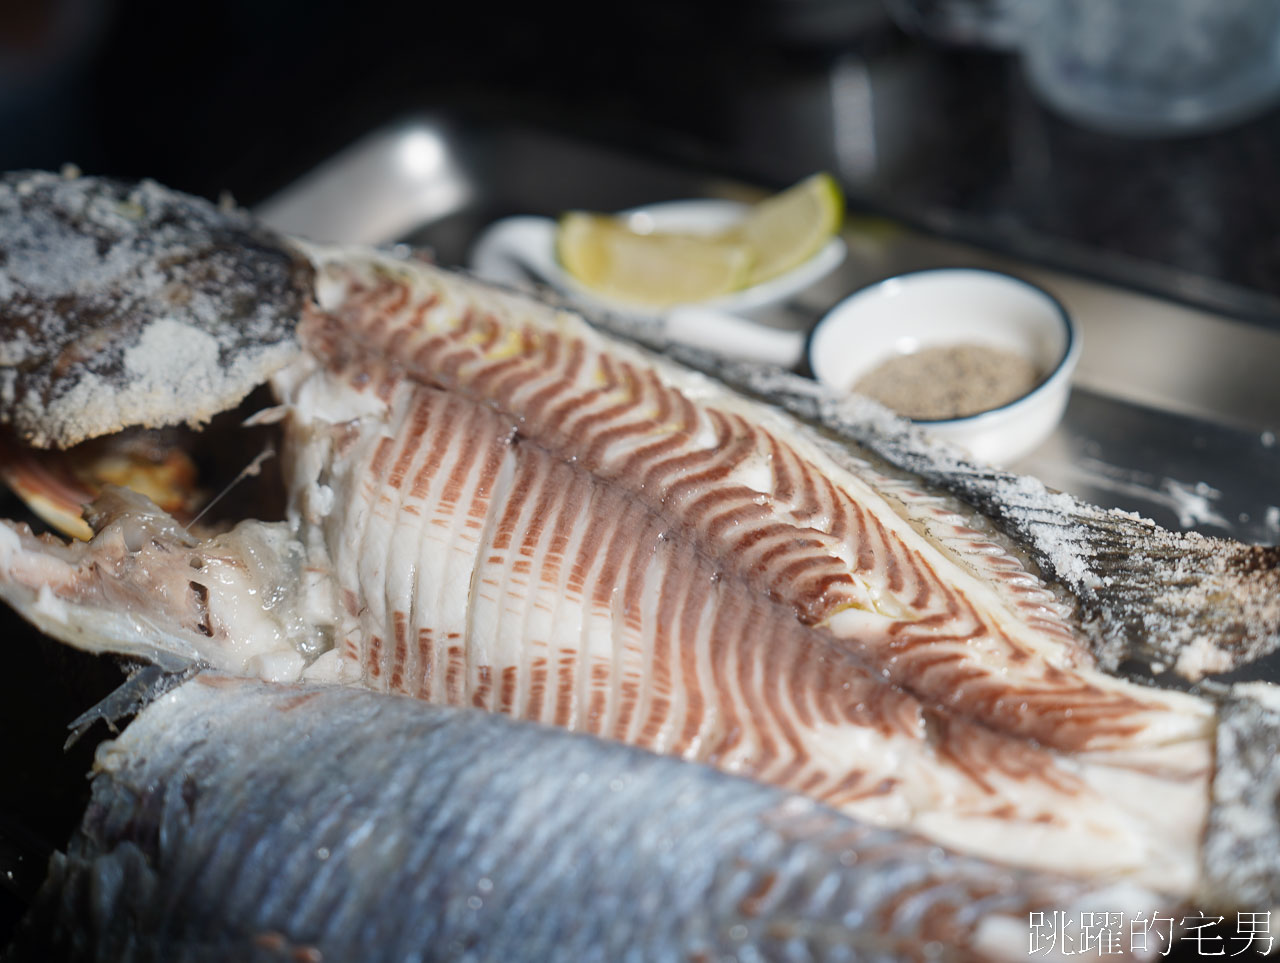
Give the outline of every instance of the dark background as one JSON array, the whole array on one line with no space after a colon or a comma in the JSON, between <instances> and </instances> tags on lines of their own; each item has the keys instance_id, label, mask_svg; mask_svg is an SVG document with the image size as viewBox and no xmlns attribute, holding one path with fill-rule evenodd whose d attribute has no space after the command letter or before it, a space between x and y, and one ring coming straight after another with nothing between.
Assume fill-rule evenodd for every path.
<instances>
[{"instance_id":1,"label":"dark background","mask_svg":"<svg viewBox=\"0 0 1280 963\"><path fill-rule=\"evenodd\" d=\"M364 132L411 111L440 108L519 120L701 163L778 187L823 166L838 170L855 205L880 210L935 231L1177 297L1265 325L1280 327L1280 110L1218 133L1156 140L1111 136L1082 128L1041 107L1028 92L1013 56L903 32L877 0L664 0L597 5L429 0L231 0L192 4L157 0L3 0L0 4L0 168L79 166L87 172L153 178L211 198L226 190L245 205L259 201ZM845 164L832 154L839 114L829 99L836 75L865 67L873 100L875 162ZM894 0L927 8L937 0Z\"/></svg>"},{"instance_id":2,"label":"dark background","mask_svg":"<svg viewBox=\"0 0 1280 963\"><path fill-rule=\"evenodd\" d=\"M727 52L760 35L750 4L687 3L670 0L590 8L507 2L418 2L348 3L337 0L233 0L204 4L132 0L7 0L0 9L0 167L54 167L71 160L88 172L154 177L176 187L208 195L227 189L249 204L366 130L405 111L439 105L475 104L517 115L536 115L587 128L652 124L716 141L719 90L706 79L729 67Z\"/></svg>"}]
</instances>

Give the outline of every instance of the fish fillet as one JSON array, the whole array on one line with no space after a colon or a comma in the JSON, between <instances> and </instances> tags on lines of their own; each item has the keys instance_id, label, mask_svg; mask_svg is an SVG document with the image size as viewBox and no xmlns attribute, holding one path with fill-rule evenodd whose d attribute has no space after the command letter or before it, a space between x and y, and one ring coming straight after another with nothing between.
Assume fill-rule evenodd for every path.
<instances>
[{"instance_id":1,"label":"fish fillet","mask_svg":"<svg viewBox=\"0 0 1280 963\"><path fill-rule=\"evenodd\" d=\"M276 376L298 469L291 474L303 532L320 531L340 594L338 677L443 703L473 705L673 753L794 789L862 818L914 830L982 855L1099 874L1127 874L1187 893L1194 882L1210 762L1212 713L1199 699L1126 685L1093 669L1050 594L1021 565L922 494L837 459L797 422L592 331L579 319L433 270L343 257L320 271L318 303L299 328L306 360ZM1144 801L1159 793L1167 803L1154 815Z\"/></svg>"}]
</instances>

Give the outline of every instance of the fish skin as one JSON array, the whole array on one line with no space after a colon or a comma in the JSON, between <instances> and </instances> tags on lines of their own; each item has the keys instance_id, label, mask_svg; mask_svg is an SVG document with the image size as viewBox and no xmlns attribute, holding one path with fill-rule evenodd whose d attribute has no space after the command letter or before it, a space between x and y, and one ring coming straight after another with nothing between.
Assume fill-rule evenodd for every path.
<instances>
[{"instance_id":1,"label":"fish skin","mask_svg":"<svg viewBox=\"0 0 1280 963\"><path fill-rule=\"evenodd\" d=\"M1217 774L1212 787L1213 801L1206 833L1204 858L1206 891L1233 893L1241 906L1280 908L1280 768L1275 763L1280 751L1280 687L1255 682L1234 685L1221 694L1216 742Z\"/></svg>"},{"instance_id":2,"label":"fish skin","mask_svg":"<svg viewBox=\"0 0 1280 963\"><path fill-rule=\"evenodd\" d=\"M1001 867L945 852L924 840L855 823L811 801L704 767L541 726L340 687L297 687L203 675L158 698L114 741L100 747L91 804L65 855L58 854L10 959L85 961L207 960L538 961L751 959L868 961L1013 959L1025 956L1026 912L1049 907L1150 908L1152 893L1100 893L1076 880Z\"/></svg>"}]
</instances>

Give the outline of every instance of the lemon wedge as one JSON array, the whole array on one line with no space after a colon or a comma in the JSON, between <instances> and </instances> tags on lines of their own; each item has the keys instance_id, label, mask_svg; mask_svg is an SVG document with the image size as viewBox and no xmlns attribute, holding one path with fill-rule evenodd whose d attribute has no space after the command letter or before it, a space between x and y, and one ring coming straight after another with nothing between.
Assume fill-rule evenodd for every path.
<instances>
[{"instance_id":1,"label":"lemon wedge","mask_svg":"<svg viewBox=\"0 0 1280 963\"><path fill-rule=\"evenodd\" d=\"M640 233L632 230L622 221L611 216L582 212L570 212L560 218L556 237L557 255L564 269L580 283L604 296L637 304L658 307L709 300L741 288L749 276L754 256L746 244L728 238L667 233Z\"/></svg>"},{"instance_id":2,"label":"lemon wedge","mask_svg":"<svg viewBox=\"0 0 1280 963\"><path fill-rule=\"evenodd\" d=\"M839 229L844 209L843 194L836 180L828 173L817 173L756 205L739 225L728 234L728 239L746 244L754 253L753 264L745 284L753 285L780 275L805 262L819 251Z\"/></svg>"},{"instance_id":3,"label":"lemon wedge","mask_svg":"<svg viewBox=\"0 0 1280 963\"><path fill-rule=\"evenodd\" d=\"M723 296L785 273L813 257L840 228L845 203L839 185L828 173L818 173L753 206L739 223L716 234L645 232L633 230L623 218L574 210L562 216L556 230L556 256L566 272L586 288L608 298L650 307L695 303Z\"/></svg>"}]
</instances>

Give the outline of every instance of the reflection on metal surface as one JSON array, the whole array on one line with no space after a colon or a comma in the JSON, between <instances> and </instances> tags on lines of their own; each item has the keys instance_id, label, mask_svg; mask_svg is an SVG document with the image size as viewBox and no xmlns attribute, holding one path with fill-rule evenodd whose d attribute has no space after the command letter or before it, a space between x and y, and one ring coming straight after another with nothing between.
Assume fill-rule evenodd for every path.
<instances>
[{"instance_id":1,"label":"reflection on metal surface","mask_svg":"<svg viewBox=\"0 0 1280 963\"><path fill-rule=\"evenodd\" d=\"M397 146L397 158L404 171L406 177L416 179L440 177L444 169L447 159L445 145L438 132L429 128L423 127L406 133Z\"/></svg>"},{"instance_id":2,"label":"reflection on metal surface","mask_svg":"<svg viewBox=\"0 0 1280 963\"><path fill-rule=\"evenodd\" d=\"M1280 447L1272 433L1236 428L1199 418L1125 402L1082 388L1075 389L1062 424L1046 444L1013 467L1041 478L1048 484L1101 504L1138 512L1166 526L1192 528L1209 535L1230 536L1251 542L1280 543Z\"/></svg>"},{"instance_id":3,"label":"reflection on metal surface","mask_svg":"<svg viewBox=\"0 0 1280 963\"><path fill-rule=\"evenodd\" d=\"M832 140L838 169L842 176L863 179L871 178L877 174L880 146L875 125L875 107L871 76L864 61L853 58L843 58L834 65L831 74Z\"/></svg>"},{"instance_id":4,"label":"reflection on metal surface","mask_svg":"<svg viewBox=\"0 0 1280 963\"><path fill-rule=\"evenodd\" d=\"M379 243L402 236L422 222L435 220L471 203L471 186L450 149L446 132L433 125L422 123L384 131L324 164L263 204L256 212L279 230L314 240L360 243ZM358 203L348 194L352 184L360 184Z\"/></svg>"},{"instance_id":5,"label":"reflection on metal surface","mask_svg":"<svg viewBox=\"0 0 1280 963\"><path fill-rule=\"evenodd\" d=\"M1229 529L1234 525L1214 509L1214 505L1223 498L1223 492L1202 481L1192 483L1156 475L1146 471L1118 466L1100 459L1087 457L1067 466L1067 470L1085 484L1164 507L1176 515L1179 525L1185 528L1208 526Z\"/></svg>"}]
</instances>

